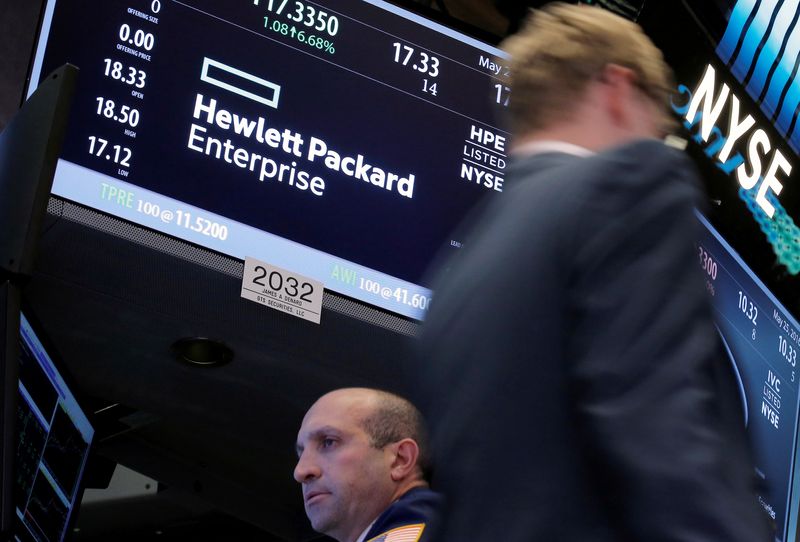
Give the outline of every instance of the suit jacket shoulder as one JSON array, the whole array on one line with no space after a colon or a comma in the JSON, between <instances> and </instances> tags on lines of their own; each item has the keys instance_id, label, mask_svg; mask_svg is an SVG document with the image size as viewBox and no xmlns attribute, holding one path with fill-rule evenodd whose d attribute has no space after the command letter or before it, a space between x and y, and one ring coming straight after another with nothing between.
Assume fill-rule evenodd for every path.
<instances>
[{"instance_id":1,"label":"suit jacket shoulder","mask_svg":"<svg viewBox=\"0 0 800 542\"><path fill-rule=\"evenodd\" d=\"M430 539L430 526L437 519L442 507L442 497L437 493L427 488L416 488L409 491L402 496L381 514L370 529L365 538L366 542L391 542L395 540L406 542L421 542Z\"/></svg>"}]
</instances>

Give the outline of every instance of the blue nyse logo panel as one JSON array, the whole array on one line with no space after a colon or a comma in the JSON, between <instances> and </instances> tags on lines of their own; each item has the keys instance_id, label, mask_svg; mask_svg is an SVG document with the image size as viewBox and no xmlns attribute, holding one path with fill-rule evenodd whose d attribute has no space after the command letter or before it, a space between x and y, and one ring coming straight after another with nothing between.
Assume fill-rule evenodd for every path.
<instances>
[{"instance_id":1,"label":"blue nyse logo panel","mask_svg":"<svg viewBox=\"0 0 800 542\"><path fill-rule=\"evenodd\" d=\"M795 152L800 151L800 130L797 124L797 115L800 104L800 75L797 70L800 57L800 26L797 21L800 16L800 0L739 0L735 5L729 18L728 25L716 51L721 60L730 66L731 72L742 84L787 141Z\"/></svg>"}]
</instances>

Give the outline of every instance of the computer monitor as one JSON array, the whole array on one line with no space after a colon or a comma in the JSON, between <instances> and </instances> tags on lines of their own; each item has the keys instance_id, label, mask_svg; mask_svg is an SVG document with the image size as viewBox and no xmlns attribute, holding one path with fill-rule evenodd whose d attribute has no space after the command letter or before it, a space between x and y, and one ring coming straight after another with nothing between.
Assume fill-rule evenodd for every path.
<instances>
[{"instance_id":1,"label":"computer monitor","mask_svg":"<svg viewBox=\"0 0 800 542\"><path fill-rule=\"evenodd\" d=\"M17 443L14 486L14 502L18 520L14 534L16 541L61 542L64 538L76 507L80 501L81 479L95 432L86 411L79 403L64 372L56 363L57 355L46 343L45 337L28 310L22 313L20 319L20 349L19 398L17 412Z\"/></svg>"}]
</instances>

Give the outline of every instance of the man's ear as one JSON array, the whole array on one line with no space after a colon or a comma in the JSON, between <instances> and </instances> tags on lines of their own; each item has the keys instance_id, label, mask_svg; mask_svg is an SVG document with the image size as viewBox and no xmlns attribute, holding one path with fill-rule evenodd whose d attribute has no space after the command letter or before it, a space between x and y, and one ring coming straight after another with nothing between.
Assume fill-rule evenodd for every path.
<instances>
[{"instance_id":1,"label":"man's ear","mask_svg":"<svg viewBox=\"0 0 800 542\"><path fill-rule=\"evenodd\" d=\"M634 98L635 87L636 83L636 74L631 69L615 64L607 64L603 69L600 80L602 82L605 93L605 101L608 113L610 117L616 125L625 127L629 123L630 109L631 102Z\"/></svg>"},{"instance_id":2,"label":"man's ear","mask_svg":"<svg viewBox=\"0 0 800 542\"><path fill-rule=\"evenodd\" d=\"M394 454L392 460L390 473L393 481L400 481L406 479L409 475L414 473L418 468L417 462L419 457L419 448L417 443L411 438L405 438L391 445Z\"/></svg>"}]
</instances>

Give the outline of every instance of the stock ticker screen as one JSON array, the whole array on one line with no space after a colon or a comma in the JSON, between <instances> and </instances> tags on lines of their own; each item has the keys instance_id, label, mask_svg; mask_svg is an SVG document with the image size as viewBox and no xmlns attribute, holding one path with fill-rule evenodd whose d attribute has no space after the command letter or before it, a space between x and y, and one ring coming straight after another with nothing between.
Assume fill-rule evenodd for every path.
<instances>
[{"instance_id":1,"label":"stock ticker screen","mask_svg":"<svg viewBox=\"0 0 800 542\"><path fill-rule=\"evenodd\" d=\"M422 319L432 296L422 278L433 257L444 247L458 248L463 240L449 238L452 230L479 198L503 190L508 135L497 124L498 113L507 103L509 92L498 49L381 0L234 0L50 0L47 4L32 71L31 92L47 73L67 61L81 69L69 131L54 182L53 194L240 259L253 257L318 280L325 288L407 317Z\"/></svg>"}]
</instances>

